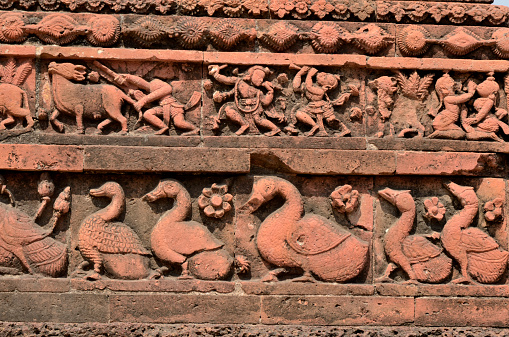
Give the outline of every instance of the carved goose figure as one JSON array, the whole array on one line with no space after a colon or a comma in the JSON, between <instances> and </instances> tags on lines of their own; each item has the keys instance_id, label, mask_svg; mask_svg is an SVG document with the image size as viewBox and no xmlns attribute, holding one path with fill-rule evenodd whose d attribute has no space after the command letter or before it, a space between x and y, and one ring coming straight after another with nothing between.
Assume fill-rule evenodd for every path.
<instances>
[{"instance_id":1,"label":"carved goose figure","mask_svg":"<svg viewBox=\"0 0 509 337\"><path fill-rule=\"evenodd\" d=\"M472 187L461 186L452 182L449 182L443 185L461 202L463 209L452 217L445 225L441 234L441 241L443 246L458 263L461 269L461 277L452 281L454 283L474 283L471 277L482 283L492 283L497 281L502 275L505 272L509 253L501 249L498 243L486 233L475 227L468 227L472 222L478 212L478 198Z\"/></svg>"},{"instance_id":2,"label":"carved goose figure","mask_svg":"<svg viewBox=\"0 0 509 337\"><path fill-rule=\"evenodd\" d=\"M85 278L94 280L99 278L103 266L108 273L117 278L126 279L140 279L149 276L151 271L148 266L150 252L144 248L137 234L128 226L119 222L112 222L124 212L125 206L125 195L121 186L114 182L108 182L99 188L90 190L90 195L96 197L106 197L111 198L111 204L84 219L79 230L78 247L83 257L93 263L93 272Z\"/></svg>"},{"instance_id":3,"label":"carved goose figure","mask_svg":"<svg viewBox=\"0 0 509 337\"><path fill-rule=\"evenodd\" d=\"M393 281L389 277L391 272L399 266L406 272L410 280L405 283L414 283L421 282L436 283L441 282L449 276L452 270L452 260L444 254L442 249L433 244L422 235L409 235L413 228L416 211L415 202L408 190L399 191L386 188L378 192L378 194L398 208L401 213L399 220L392 226L387 231L384 237L385 244L384 248L390 262L383 276L376 281Z\"/></svg>"},{"instance_id":4,"label":"carved goose figure","mask_svg":"<svg viewBox=\"0 0 509 337\"><path fill-rule=\"evenodd\" d=\"M282 268L271 271L262 281L277 281L277 275L287 268L301 268L304 272L303 276L293 281L314 281L312 274L316 275L320 280L335 282L344 282L357 276L363 269L367 261L368 244L340 227L335 223L321 216L312 214L303 215L304 211L302 197L296 187L286 180L276 177L264 177L255 182L251 196L247 203L240 208L251 213L278 195L284 198L285 202L283 206L268 216L260 225L257 233L256 242L257 248L261 256L268 262Z\"/></svg>"},{"instance_id":5,"label":"carved goose figure","mask_svg":"<svg viewBox=\"0 0 509 337\"><path fill-rule=\"evenodd\" d=\"M232 266L233 260L226 250L222 248L224 244L219 240L202 224L195 221L185 221L191 210L191 198L186 189L177 180L162 180L154 190L143 197L145 201L153 202L162 198L175 198L174 207L162 215L154 227L151 234L151 247L154 254L163 261L174 264L180 264L182 268L181 279L196 277L202 279L224 279L229 273Z\"/></svg>"}]
</instances>

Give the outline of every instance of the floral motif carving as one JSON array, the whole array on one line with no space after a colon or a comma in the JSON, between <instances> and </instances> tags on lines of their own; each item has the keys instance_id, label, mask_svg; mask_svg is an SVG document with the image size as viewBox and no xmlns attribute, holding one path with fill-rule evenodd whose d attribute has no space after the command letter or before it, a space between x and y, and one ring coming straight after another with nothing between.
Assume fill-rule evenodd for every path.
<instances>
[{"instance_id":1,"label":"floral motif carving","mask_svg":"<svg viewBox=\"0 0 509 337\"><path fill-rule=\"evenodd\" d=\"M295 26L287 22L278 22L270 27L268 31L262 34L260 41L271 48L277 51L284 51L286 50L296 43L299 38L299 29Z\"/></svg>"},{"instance_id":2,"label":"floral motif carving","mask_svg":"<svg viewBox=\"0 0 509 337\"><path fill-rule=\"evenodd\" d=\"M199 207L203 210L206 216L216 218L222 218L226 212L230 211L232 206L230 202L232 201L233 197L232 195L228 193L228 185L219 185L214 183L210 188L203 188L202 193L198 199L198 203Z\"/></svg>"},{"instance_id":3,"label":"floral motif carving","mask_svg":"<svg viewBox=\"0 0 509 337\"><path fill-rule=\"evenodd\" d=\"M438 197L433 197L430 199L425 199L424 204L426 212L424 216L429 219L434 219L438 221L441 221L444 217L446 210L445 206L441 203Z\"/></svg>"},{"instance_id":4,"label":"floral motif carving","mask_svg":"<svg viewBox=\"0 0 509 337\"><path fill-rule=\"evenodd\" d=\"M341 213L349 213L353 212L355 208L359 206L359 192L353 189L351 185L345 185L337 187L330 195L332 207Z\"/></svg>"},{"instance_id":5,"label":"floral motif carving","mask_svg":"<svg viewBox=\"0 0 509 337\"><path fill-rule=\"evenodd\" d=\"M491 221L491 222L499 220L503 217L503 212L504 200L501 198L496 198L493 200L489 201L485 203L483 208L484 214L484 216L487 221Z\"/></svg>"}]
</instances>

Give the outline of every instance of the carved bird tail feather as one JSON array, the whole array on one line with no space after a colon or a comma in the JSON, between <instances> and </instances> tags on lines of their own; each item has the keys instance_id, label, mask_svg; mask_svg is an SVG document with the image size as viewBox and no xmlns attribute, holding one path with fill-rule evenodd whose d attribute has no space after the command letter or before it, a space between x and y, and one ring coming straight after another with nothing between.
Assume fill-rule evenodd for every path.
<instances>
[{"instance_id":1,"label":"carved bird tail feather","mask_svg":"<svg viewBox=\"0 0 509 337\"><path fill-rule=\"evenodd\" d=\"M23 247L24 254L30 264L38 272L53 277L57 277L65 273L67 265L67 252L66 245L49 237L46 237L41 240L33 242Z\"/></svg>"},{"instance_id":2,"label":"carved bird tail feather","mask_svg":"<svg viewBox=\"0 0 509 337\"><path fill-rule=\"evenodd\" d=\"M416 275L417 280L421 282L432 283L439 283L445 280L451 274L452 268L452 260L444 254L442 252L441 254L426 261L413 264L412 267Z\"/></svg>"},{"instance_id":3,"label":"carved bird tail feather","mask_svg":"<svg viewBox=\"0 0 509 337\"><path fill-rule=\"evenodd\" d=\"M507 262L509 257L509 253L500 249L495 249L487 252L470 252L468 262L468 272L473 278L482 283L493 283L499 280L506 268Z\"/></svg>"}]
</instances>

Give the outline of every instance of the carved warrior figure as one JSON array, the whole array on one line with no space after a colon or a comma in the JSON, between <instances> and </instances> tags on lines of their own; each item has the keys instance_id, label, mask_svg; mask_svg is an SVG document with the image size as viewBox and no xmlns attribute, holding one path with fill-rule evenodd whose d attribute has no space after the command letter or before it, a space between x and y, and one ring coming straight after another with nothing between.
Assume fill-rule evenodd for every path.
<instances>
[{"instance_id":1,"label":"carved warrior figure","mask_svg":"<svg viewBox=\"0 0 509 337\"><path fill-rule=\"evenodd\" d=\"M171 119L176 128L186 130L182 135L195 135L199 133L199 129L185 119L185 111L193 107L201 101L201 94L196 91L189 103L184 105L177 101L172 95L173 89L171 85L159 79L155 79L149 82L138 76L127 74L121 74L115 77L115 81L121 85L133 85L149 94L144 94L139 90L130 90L131 95L137 100L133 107L139 112L143 107L152 102L159 101L159 106L154 107L149 109L143 113L143 119L160 130L154 134L161 135L168 132Z\"/></svg>"},{"instance_id":2,"label":"carved warrior figure","mask_svg":"<svg viewBox=\"0 0 509 337\"><path fill-rule=\"evenodd\" d=\"M93 269L84 278L94 280L99 279L103 266L107 273L115 278L126 279L140 279L148 277L153 278L161 275L160 271L152 271L148 268L150 252L144 248L137 234L126 224L119 222L113 222L125 211L125 195L121 186L114 182L108 182L99 188L90 190L90 195L96 197L106 197L111 199L111 203L106 207L96 212L84 219L79 230L78 247L82 255L86 260L79 268L83 268L88 265L88 261L92 261Z\"/></svg>"},{"instance_id":3,"label":"carved warrior figure","mask_svg":"<svg viewBox=\"0 0 509 337\"><path fill-rule=\"evenodd\" d=\"M443 253L442 249L433 244L424 235L409 235L414 226L415 214L416 214L415 203L409 191L398 191L388 188L379 191L379 195L398 208L401 213L399 220L387 230L384 239L384 248L390 263L389 263L383 276L376 280L380 282L392 281L389 276L399 265L405 272L410 279L404 283L415 283L419 282L436 283L442 282L451 274L452 268L452 260Z\"/></svg>"},{"instance_id":4,"label":"carved warrior figure","mask_svg":"<svg viewBox=\"0 0 509 337\"><path fill-rule=\"evenodd\" d=\"M461 277L452 281L454 283L475 283L472 278L482 283L493 283L499 280L507 268L507 262L509 257L509 253L503 250L493 238L483 231L475 227L469 227L472 222L477 215L479 206L477 196L472 187L465 186L461 186L452 182L449 182L443 185L463 204L463 209L448 220L441 233L441 241L443 246L452 257L457 261L460 266Z\"/></svg>"},{"instance_id":5,"label":"carved warrior figure","mask_svg":"<svg viewBox=\"0 0 509 337\"><path fill-rule=\"evenodd\" d=\"M42 228L34 222L32 218L14 207L14 199L12 194L6 187L4 178L0 176L0 193L8 195L11 205L0 203L0 274L19 274L22 268L31 274L40 274L45 276L56 277L64 275L66 273L68 261L66 245L50 237L62 215L68 212L69 208L70 187L66 187L56 200L53 207L53 215L50 221L50 225L48 229Z\"/></svg>"},{"instance_id":6,"label":"carved warrior figure","mask_svg":"<svg viewBox=\"0 0 509 337\"><path fill-rule=\"evenodd\" d=\"M303 92L308 102L306 105L298 105L292 109L296 112L292 115L292 122L284 129L292 133L299 133L295 126L298 121L312 127L305 135L310 137L316 133L316 136L328 136L323 123L324 118L327 123L333 127L341 126L342 131L335 136L341 137L350 134L350 130L341 122L336 117L334 111L334 106L340 106L346 103L350 97L359 95L358 88L353 85L349 87L351 92L347 93L343 93L340 97L332 101L328 97L327 93L335 89L339 83L339 76L330 73L320 72L315 68L311 68L307 66L301 68L293 64L292 68L299 69L293 81L293 88L296 93ZM303 88L301 87L303 75L306 75L305 84ZM316 74L316 82L312 81Z\"/></svg>"},{"instance_id":7,"label":"carved warrior figure","mask_svg":"<svg viewBox=\"0 0 509 337\"><path fill-rule=\"evenodd\" d=\"M68 63L59 64L52 61L48 67L48 72L51 78L51 89L54 105L54 110L50 118L50 120L60 132L64 132L64 126L57 118L61 112L69 114L76 118L77 129L78 133L84 133L83 118L96 119L104 119L97 127L99 133L102 133L104 127L114 121L119 122L122 128L120 134L127 134L128 130L127 123L127 118L122 114L121 109L124 102L128 102L134 106L136 102L119 89L112 85L106 84L92 84L74 83L84 81L87 67Z\"/></svg>"},{"instance_id":8,"label":"carved warrior figure","mask_svg":"<svg viewBox=\"0 0 509 337\"><path fill-rule=\"evenodd\" d=\"M143 197L145 201L153 202L162 198L170 198L175 200L173 208L161 216L151 232L151 246L155 256L166 263L179 264L183 267L180 279L187 279L195 277L208 280L223 279L229 275L233 264L233 260L229 253L223 248L224 243L219 240L202 224L195 221L185 221L191 211L191 198L186 189L177 180L162 180L154 190Z\"/></svg>"},{"instance_id":9,"label":"carved warrior figure","mask_svg":"<svg viewBox=\"0 0 509 337\"><path fill-rule=\"evenodd\" d=\"M466 93L455 95L457 86L454 80L450 75L446 73L436 81L435 87L440 103L439 109L444 105L444 109L437 114L432 111L431 115L435 116L432 124L435 131L428 138L461 139L465 137L465 133L460 126L456 124L459 120L461 115L468 113L464 104L471 99L475 93L476 85L471 79L467 84L468 92Z\"/></svg>"},{"instance_id":10,"label":"carved warrior figure","mask_svg":"<svg viewBox=\"0 0 509 337\"><path fill-rule=\"evenodd\" d=\"M5 66L0 66L0 75L1 79L0 88L0 115L6 116L0 123L0 130L5 130L7 125L16 122L16 118L25 119L27 124L26 129L31 130L34 124L28 104L28 98L26 92L22 89L20 87L25 81L32 69L32 65L26 62L16 68L16 61L11 58Z\"/></svg>"},{"instance_id":11,"label":"carved warrior figure","mask_svg":"<svg viewBox=\"0 0 509 337\"><path fill-rule=\"evenodd\" d=\"M245 205L241 207L240 211L254 212L262 205L279 195L285 200L284 205L270 215L260 224L256 237L257 248L263 259L280 268L270 271L262 280L268 282L277 280L277 276L289 268L301 268L305 274L293 281L311 282L315 280L313 275L324 281L335 282L345 282L357 276L363 270L368 259L368 244L330 220L318 215L310 214L303 216L304 208L302 197L296 187L286 180L276 177L265 177L257 180L254 184L252 193Z\"/></svg>"},{"instance_id":12,"label":"carved warrior figure","mask_svg":"<svg viewBox=\"0 0 509 337\"><path fill-rule=\"evenodd\" d=\"M509 126L501 120L508 115L507 110L496 107L498 91L499 91L500 87L493 76L493 73L490 73L487 79L478 85L476 90L480 97L474 101L473 106L477 113L472 117L467 117L467 111L464 110L461 117L461 123L466 132L466 138L470 140L487 140L489 139L502 142L504 141L496 135L500 128L505 135L509 135Z\"/></svg>"},{"instance_id":13,"label":"carved warrior figure","mask_svg":"<svg viewBox=\"0 0 509 337\"><path fill-rule=\"evenodd\" d=\"M278 119L281 124L285 119L284 114L280 114L273 108L272 104L274 96L274 89L272 83L264 80L270 73L270 69L259 66L254 66L248 69L246 74L239 76L226 76L219 73L219 71L227 66L210 65L209 68L209 74L220 83L227 85L234 86L230 91L221 93L217 91L212 95L215 102L220 103L233 96L235 102L228 102L222 105L215 120L214 129L218 129L221 117L224 114L226 118L241 126L235 133L240 136L247 131L251 134L259 134L258 126L270 130L264 134L267 136L274 136L282 131L274 123L263 117L264 114L269 117ZM265 95L263 92L262 87L267 91Z\"/></svg>"}]
</instances>

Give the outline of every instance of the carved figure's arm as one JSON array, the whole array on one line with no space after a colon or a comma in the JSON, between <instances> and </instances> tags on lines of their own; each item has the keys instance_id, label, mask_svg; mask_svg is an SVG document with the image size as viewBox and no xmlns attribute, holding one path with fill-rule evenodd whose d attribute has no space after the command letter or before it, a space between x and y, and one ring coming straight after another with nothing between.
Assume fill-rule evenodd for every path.
<instances>
[{"instance_id":1,"label":"carved figure's arm","mask_svg":"<svg viewBox=\"0 0 509 337\"><path fill-rule=\"evenodd\" d=\"M303 91L302 90L301 86L302 82L302 76L307 73L310 69L308 66L304 66L298 71L293 80L292 84L294 91L299 92Z\"/></svg>"},{"instance_id":2,"label":"carved figure's arm","mask_svg":"<svg viewBox=\"0 0 509 337\"><path fill-rule=\"evenodd\" d=\"M306 90L312 94L315 95L322 95L324 94L324 90L321 88L315 86L314 87L312 77L319 71L315 68L312 68L308 73L306 77Z\"/></svg>"},{"instance_id":3,"label":"carved figure's arm","mask_svg":"<svg viewBox=\"0 0 509 337\"><path fill-rule=\"evenodd\" d=\"M142 107L146 105L147 104L160 99L164 97L172 94L172 89L171 85L167 85L162 87L156 90L145 96L136 103Z\"/></svg>"},{"instance_id":4,"label":"carved figure's arm","mask_svg":"<svg viewBox=\"0 0 509 337\"><path fill-rule=\"evenodd\" d=\"M117 77L121 80L125 80L125 82L132 84L141 89L148 91L150 90L150 83L142 78L138 76L129 74L121 74Z\"/></svg>"},{"instance_id":5,"label":"carved figure's arm","mask_svg":"<svg viewBox=\"0 0 509 337\"><path fill-rule=\"evenodd\" d=\"M271 104L273 100L274 96L274 90L271 82L265 81L262 85L267 89L267 93L261 99L261 103L263 106L267 106Z\"/></svg>"},{"instance_id":6,"label":"carved figure's arm","mask_svg":"<svg viewBox=\"0 0 509 337\"><path fill-rule=\"evenodd\" d=\"M473 119L471 118L467 118L468 113L468 109L467 108L463 106L461 110L460 116L461 124L464 129L467 133L470 133L475 131L473 127L471 126L472 122Z\"/></svg>"},{"instance_id":7,"label":"carved figure's arm","mask_svg":"<svg viewBox=\"0 0 509 337\"><path fill-rule=\"evenodd\" d=\"M485 103L477 114L475 118L472 119L472 123L470 124L477 124L484 120L487 116L491 110L494 104L494 101L490 99Z\"/></svg>"}]
</instances>

